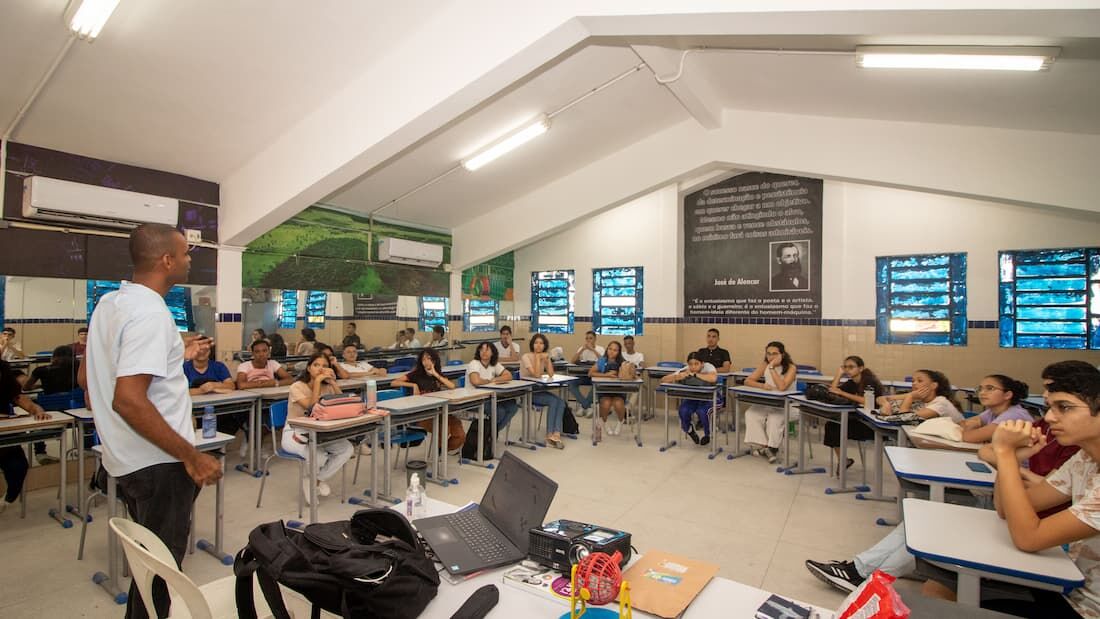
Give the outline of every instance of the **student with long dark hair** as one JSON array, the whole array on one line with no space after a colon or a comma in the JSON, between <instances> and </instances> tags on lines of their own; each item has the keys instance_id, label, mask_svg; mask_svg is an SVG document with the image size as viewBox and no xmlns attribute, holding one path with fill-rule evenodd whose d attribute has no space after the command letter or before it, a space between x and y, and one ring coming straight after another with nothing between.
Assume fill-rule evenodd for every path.
<instances>
[{"instance_id":1,"label":"student with long dark hair","mask_svg":"<svg viewBox=\"0 0 1100 619\"><path fill-rule=\"evenodd\" d=\"M521 376L537 380L545 376L554 376L554 370L553 363L549 356L549 342L546 336L537 332L529 341L530 352L524 354L521 359ZM561 439L561 433L563 424L565 405L561 398L546 391L535 391L532 396L532 401L535 406L542 406L547 408L547 427L546 440L547 444L558 449L564 449L564 444Z\"/></svg>"},{"instance_id":2,"label":"student with long dark hair","mask_svg":"<svg viewBox=\"0 0 1100 619\"><path fill-rule=\"evenodd\" d=\"M499 363L498 348L491 342L481 342L476 348L474 358L467 366L466 377L467 386L478 387L491 383L506 383L512 381L512 373ZM497 432L508 426L511 420L518 411L518 404L514 399L497 404ZM489 416L491 403L486 403L484 410L485 414Z\"/></svg>"},{"instance_id":3,"label":"student with long dark hair","mask_svg":"<svg viewBox=\"0 0 1100 619\"><path fill-rule=\"evenodd\" d=\"M420 395L455 388L455 384L439 372L440 360L437 352L430 348L422 348L417 355L415 368L391 382L392 387L408 387L412 389L414 395ZM465 440L465 432L461 422L457 417L448 416L448 434L447 451L451 452L461 448ZM426 420L418 423L419 427L431 432L432 426L432 421Z\"/></svg>"},{"instance_id":4,"label":"student with long dark hair","mask_svg":"<svg viewBox=\"0 0 1100 619\"><path fill-rule=\"evenodd\" d=\"M277 333L273 333L267 338L270 346L270 357L282 359L288 356L288 349L283 336Z\"/></svg>"},{"instance_id":5,"label":"student with long dark hair","mask_svg":"<svg viewBox=\"0 0 1100 619\"><path fill-rule=\"evenodd\" d=\"M770 463L776 463L779 447L785 434L785 415L783 409L778 407L753 404L745 411L746 433L746 440L753 455L767 458ZM796 383L797 368L782 342L773 341L766 344L764 361L745 380L745 386L774 391L787 391Z\"/></svg>"},{"instance_id":6,"label":"student with long dark hair","mask_svg":"<svg viewBox=\"0 0 1100 619\"><path fill-rule=\"evenodd\" d=\"M342 392L336 383L336 376L328 357L320 353L313 353L307 363L306 369L302 371L291 385L288 397L288 411L287 420L303 417L325 395L337 395ZM317 446L318 463L317 490L319 496L329 496L331 489L325 481L340 471L354 453L354 447L350 441L340 440ZM289 424L284 427L281 442L283 449L309 460L308 434L296 432ZM303 492L308 501L309 495L308 478L303 483Z\"/></svg>"},{"instance_id":7,"label":"student with long dark hair","mask_svg":"<svg viewBox=\"0 0 1100 619\"><path fill-rule=\"evenodd\" d=\"M608 344L603 355L598 358L596 364L589 369L589 376L593 378L597 377L620 378L628 380L634 379L636 375L636 368L626 360L622 353L622 345L617 341L613 341ZM612 435L618 435L626 418L626 402L623 394L613 394L609 395L601 395L598 404L599 421L596 426L598 432L606 423L612 409L614 409L618 422L612 426L607 426L607 434Z\"/></svg>"},{"instance_id":8,"label":"student with long dark hair","mask_svg":"<svg viewBox=\"0 0 1100 619\"><path fill-rule=\"evenodd\" d=\"M315 352L316 338L316 333L314 329L306 327L300 330L300 332L303 339L299 342L296 348L296 355L311 355Z\"/></svg>"},{"instance_id":9,"label":"student with long dark hair","mask_svg":"<svg viewBox=\"0 0 1100 619\"><path fill-rule=\"evenodd\" d=\"M996 428L996 424L1013 419L1017 419L1029 422L1033 420L1031 414L1020 405L1021 401L1029 395L1029 388L1027 384L1002 374L993 374L983 378L976 389L979 400L985 409L978 415L964 420L961 424L963 441L973 443L985 443L990 441Z\"/></svg>"},{"instance_id":10,"label":"student with long dark hair","mask_svg":"<svg viewBox=\"0 0 1100 619\"><path fill-rule=\"evenodd\" d=\"M863 359L855 355L849 355L844 361L829 388L830 393L843 398L859 406L864 406L864 392L869 389L873 390L876 398L884 395L885 389L874 372L867 368ZM840 440L840 425L835 422L828 422L825 427L823 443L832 448L836 454L838 465L842 460L839 450ZM864 441L874 439L874 431L861 423L848 423L848 440ZM855 461L851 458L845 458L845 467L850 467ZM844 378L848 379L844 382L840 382Z\"/></svg>"},{"instance_id":11,"label":"student with long dark hair","mask_svg":"<svg viewBox=\"0 0 1100 619\"><path fill-rule=\"evenodd\" d=\"M948 417L960 424L963 419L950 381L944 373L934 370L920 369L913 372L911 390L904 394L884 396L877 398L878 407L884 415L895 414L914 413L925 420L940 416Z\"/></svg>"}]
</instances>

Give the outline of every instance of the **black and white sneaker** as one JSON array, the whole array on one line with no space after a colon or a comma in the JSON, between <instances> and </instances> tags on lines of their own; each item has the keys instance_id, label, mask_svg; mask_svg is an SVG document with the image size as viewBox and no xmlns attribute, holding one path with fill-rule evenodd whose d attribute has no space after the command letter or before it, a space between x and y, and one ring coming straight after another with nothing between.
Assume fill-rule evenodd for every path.
<instances>
[{"instance_id":1,"label":"black and white sneaker","mask_svg":"<svg viewBox=\"0 0 1100 619\"><path fill-rule=\"evenodd\" d=\"M814 576L838 589L847 593L854 592L865 579L860 575L853 562L849 561L837 562L819 562L807 560L804 565Z\"/></svg>"},{"instance_id":2,"label":"black and white sneaker","mask_svg":"<svg viewBox=\"0 0 1100 619\"><path fill-rule=\"evenodd\" d=\"M690 438L696 445L700 444L700 438L694 428L688 430L687 434Z\"/></svg>"}]
</instances>

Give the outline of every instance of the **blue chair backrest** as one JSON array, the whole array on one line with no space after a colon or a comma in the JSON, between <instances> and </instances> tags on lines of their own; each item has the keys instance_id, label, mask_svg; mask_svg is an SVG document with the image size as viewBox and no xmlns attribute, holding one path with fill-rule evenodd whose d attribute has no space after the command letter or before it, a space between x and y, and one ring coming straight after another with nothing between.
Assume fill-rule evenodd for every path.
<instances>
[{"instance_id":1,"label":"blue chair backrest","mask_svg":"<svg viewBox=\"0 0 1100 619\"><path fill-rule=\"evenodd\" d=\"M412 366L396 365L387 368L387 374L399 374L409 372L412 368Z\"/></svg>"},{"instance_id":2,"label":"blue chair backrest","mask_svg":"<svg viewBox=\"0 0 1100 619\"><path fill-rule=\"evenodd\" d=\"M461 376L452 381L456 384L456 388L461 388L465 387L465 376Z\"/></svg>"},{"instance_id":3,"label":"blue chair backrest","mask_svg":"<svg viewBox=\"0 0 1100 619\"><path fill-rule=\"evenodd\" d=\"M657 367L674 368L679 368L684 366L684 362L674 361L661 361L657 363Z\"/></svg>"},{"instance_id":4,"label":"blue chair backrest","mask_svg":"<svg viewBox=\"0 0 1100 619\"><path fill-rule=\"evenodd\" d=\"M37 404L47 411L62 411L68 408L73 408L72 403L72 392L61 392L50 394L39 394L36 400ZM83 407L83 395L81 395L81 404L76 408Z\"/></svg>"},{"instance_id":5,"label":"blue chair backrest","mask_svg":"<svg viewBox=\"0 0 1100 619\"><path fill-rule=\"evenodd\" d=\"M280 429L285 426L288 413L289 401L277 401L272 404L270 408L271 423L273 428Z\"/></svg>"},{"instance_id":6,"label":"blue chair backrest","mask_svg":"<svg viewBox=\"0 0 1100 619\"><path fill-rule=\"evenodd\" d=\"M406 357L401 357L394 360L393 363L396 365L405 365L411 368L416 364L416 356L408 356Z\"/></svg>"},{"instance_id":7,"label":"blue chair backrest","mask_svg":"<svg viewBox=\"0 0 1100 619\"><path fill-rule=\"evenodd\" d=\"M520 378L520 371L518 370L514 370L510 373L512 373L513 380L519 380Z\"/></svg>"},{"instance_id":8,"label":"blue chair backrest","mask_svg":"<svg viewBox=\"0 0 1100 619\"><path fill-rule=\"evenodd\" d=\"M459 366L464 365L464 362L460 359L453 359L447 361L446 366Z\"/></svg>"},{"instance_id":9,"label":"blue chair backrest","mask_svg":"<svg viewBox=\"0 0 1100 619\"><path fill-rule=\"evenodd\" d=\"M384 389L377 392L377 400L380 402L386 400L399 398L404 396L402 389Z\"/></svg>"},{"instance_id":10,"label":"blue chair backrest","mask_svg":"<svg viewBox=\"0 0 1100 619\"><path fill-rule=\"evenodd\" d=\"M755 371L756 368L754 367L746 367L741 369L744 372L751 372Z\"/></svg>"},{"instance_id":11,"label":"blue chair backrest","mask_svg":"<svg viewBox=\"0 0 1100 619\"><path fill-rule=\"evenodd\" d=\"M903 381L911 383L913 379L912 375L906 375L903 379Z\"/></svg>"},{"instance_id":12,"label":"blue chair backrest","mask_svg":"<svg viewBox=\"0 0 1100 619\"><path fill-rule=\"evenodd\" d=\"M800 372L809 374L814 373L820 374L820 372L816 366L799 364L796 364L796 369Z\"/></svg>"}]
</instances>

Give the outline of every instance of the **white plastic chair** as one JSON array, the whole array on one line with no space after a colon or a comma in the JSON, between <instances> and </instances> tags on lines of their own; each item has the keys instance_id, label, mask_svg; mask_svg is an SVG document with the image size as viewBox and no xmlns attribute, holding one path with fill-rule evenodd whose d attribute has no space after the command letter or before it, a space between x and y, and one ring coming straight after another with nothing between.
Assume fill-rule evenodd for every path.
<instances>
[{"instance_id":1,"label":"white plastic chair","mask_svg":"<svg viewBox=\"0 0 1100 619\"><path fill-rule=\"evenodd\" d=\"M109 520L109 525L120 540L135 582L149 616L156 616L152 594L154 578L160 576L168 586L172 602L170 617L190 617L197 619L236 618L237 614L235 595L235 576L228 576L199 587L178 569L170 552L162 540L146 528L134 522L116 517ZM261 592L257 596L254 584L254 594L258 617L272 617Z\"/></svg>"}]
</instances>

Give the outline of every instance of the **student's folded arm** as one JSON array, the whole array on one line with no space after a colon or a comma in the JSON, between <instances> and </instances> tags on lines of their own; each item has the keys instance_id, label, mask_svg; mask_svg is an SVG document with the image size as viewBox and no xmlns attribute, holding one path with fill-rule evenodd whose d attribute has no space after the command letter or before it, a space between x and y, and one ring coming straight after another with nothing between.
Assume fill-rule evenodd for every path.
<instances>
[{"instance_id":1,"label":"student's folded arm","mask_svg":"<svg viewBox=\"0 0 1100 619\"><path fill-rule=\"evenodd\" d=\"M972 443L985 443L990 441L996 428L996 424L988 424L984 426L974 427L972 424L969 429L965 423L977 418L972 418L967 420L963 424L962 441Z\"/></svg>"},{"instance_id":2,"label":"student's folded arm","mask_svg":"<svg viewBox=\"0 0 1100 619\"><path fill-rule=\"evenodd\" d=\"M491 381L485 379L475 372L471 372L468 376L468 380L467 382L474 386L481 386Z\"/></svg>"},{"instance_id":3,"label":"student's folded arm","mask_svg":"<svg viewBox=\"0 0 1100 619\"><path fill-rule=\"evenodd\" d=\"M782 391L790 389L795 384L797 377L797 367L792 364L784 376L777 381L777 390Z\"/></svg>"},{"instance_id":4,"label":"student's folded arm","mask_svg":"<svg viewBox=\"0 0 1100 619\"><path fill-rule=\"evenodd\" d=\"M705 382L713 384L717 383L718 379L718 374L715 372L701 372L695 375Z\"/></svg>"},{"instance_id":5,"label":"student's folded arm","mask_svg":"<svg viewBox=\"0 0 1100 619\"><path fill-rule=\"evenodd\" d=\"M1028 498L1034 503L1015 513L1010 505L1002 505L1014 545L1025 552L1036 552L1094 536L1099 532L1084 522L1068 509L1041 519L1037 516L1036 512L1055 507L1068 501L1070 497L1062 494L1047 483L1033 485L1028 491Z\"/></svg>"},{"instance_id":6,"label":"student's folded arm","mask_svg":"<svg viewBox=\"0 0 1100 619\"><path fill-rule=\"evenodd\" d=\"M766 370L766 365L760 365L745 379L744 385L749 387L760 388L764 388L765 384L763 380L763 375Z\"/></svg>"},{"instance_id":7,"label":"student's folded arm","mask_svg":"<svg viewBox=\"0 0 1100 619\"><path fill-rule=\"evenodd\" d=\"M282 386L292 383L294 379L284 368L280 367L275 371L276 381L277 385Z\"/></svg>"},{"instance_id":8,"label":"student's folded arm","mask_svg":"<svg viewBox=\"0 0 1100 619\"><path fill-rule=\"evenodd\" d=\"M261 381L251 381L247 379L247 374L243 372L239 372L237 375L236 384L236 388L241 390L261 387Z\"/></svg>"}]
</instances>

